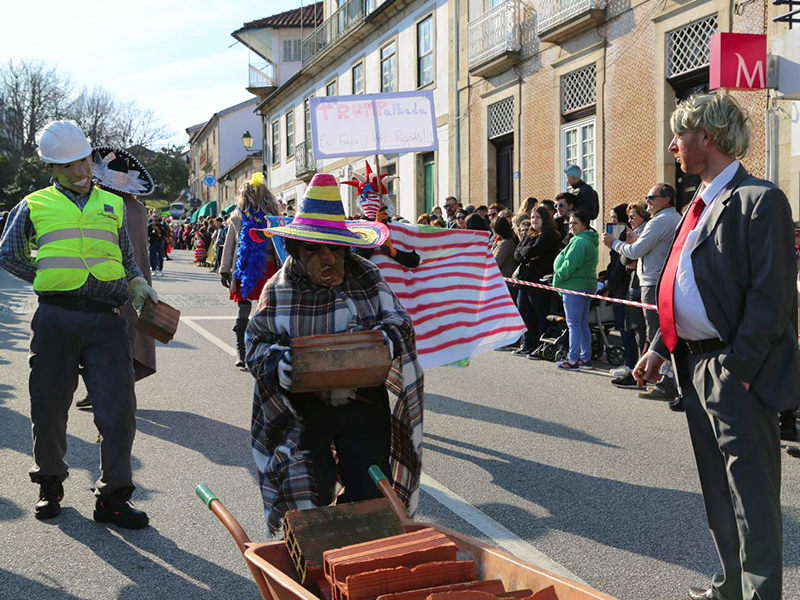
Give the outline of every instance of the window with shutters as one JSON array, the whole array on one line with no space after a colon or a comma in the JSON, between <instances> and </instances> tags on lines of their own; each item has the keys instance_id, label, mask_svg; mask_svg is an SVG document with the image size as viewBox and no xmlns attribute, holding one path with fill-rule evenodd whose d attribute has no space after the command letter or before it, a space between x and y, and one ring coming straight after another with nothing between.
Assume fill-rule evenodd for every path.
<instances>
[{"instance_id":1,"label":"window with shutters","mask_svg":"<svg viewBox=\"0 0 800 600\"><path fill-rule=\"evenodd\" d=\"M562 115L566 116L589 109L596 105L596 69L594 63L586 67L576 70L561 77L561 109Z\"/></svg>"},{"instance_id":2,"label":"window with shutters","mask_svg":"<svg viewBox=\"0 0 800 600\"><path fill-rule=\"evenodd\" d=\"M693 22L667 33L666 37L667 51L667 70L666 77L670 79L685 76L695 71L709 66L710 60L710 37L718 30L718 22L716 14Z\"/></svg>"},{"instance_id":3,"label":"window with shutters","mask_svg":"<svg viewBox=\"0 0 800 600\"><path fill-rule=\"evenodd\" d=\"M304 101L304 125L305 141L311 143L311 121L310 102L310 98L314 95L307 97Z\"/></svg>"},{"instance_id":4,"label":"window with shutters","mask_svg":"<svg viewBox=\"0 0 800 600\"><path fill-rule=\"evenodd\" d=\"M352 93L353 95L365 93L364 70L364 62L360 62L351 68L352 83Z\"/></svg>"},{"instance_id":5,"label":"window with shutters","mask_svg":"<svg viewBox=\"0 0 800 600\"><path fill-rule=\"evenodd\" d=\"M494 139L513 132L514 128L514 103L513 98L508 98L493 104L488 107L489 113L488 117L489 125L489 139Z\"/></svg>"},{"instance_id":6,"label":"window with shutters","mask_svg":"<svg viewBox=\"0 0 800 600\"><path fill-rule=\"evenodd\" d=\"M331 80L326 86L326 96L336 96L338 92L337 91L338 89L337 80Z\"/></svg>"},{"instance_id":7,"label":"window with shutters","mask_svg":"<svg viewBox=\"0 0 800 600\"><path fill-rule=\"evenodd\" d=\"M301 39L296 39L294 40L283 40L283 62L301 62Z\"/></svg>"},{"instance_id":8,"label":"window with shutters","mask_svg":"<svg viewBox=\"0 0 800 600\"><path fill-rule=\"evenodd\" d=\"M275 165L280 163L280 121L281 120L277 119L271 123L272 132L271 130L272 148L272 164Z\"/></svg>"},{"instance_id":9,"label":"window with shutters","mask_svg":"<svg viewBox=\"0 0 800 600\"><path fill-rule=\"evenodd\" d=\"M396 43L393 41L381 48L381 93L396 92L397 87Z\"/></svg>"},{"instance_id":10,"label":"window with shutters","mask_svg":"<svg viewBox=\"0 0 800 600\"><path fill-rule=\"evenodd\" d=\"M286 119L285 133L286 137L286 154L287 158L293 158L294 154L294 109L290 109L290 111L286 113L285 119Z\"/></svg>"},{"instance_id":11,"label":"window with shutters","mask_svg":"<svg viewBox=\"0 0 800 600\"><path fill-rule=\"evenodd\" d=\"M433 26L433 14L426 18L417 24L417 83L418 87L423 87L433 82L434 78Z\"/></svg>"},{"instance_id":12,"label":"window with shutters","mask_svg":"<svg viewBox=\"0 0 800 600\"><path fill-rule=\"evenodd\" d=\"M582 170L582 179L591 186L595 188L596 156L596 117L592 116L585 119L569 123L562 126L561 139L561 171L572 165L578 165ZM568 190L565 178L562 182L562 191Z\"/></svg>"}]
</instances>

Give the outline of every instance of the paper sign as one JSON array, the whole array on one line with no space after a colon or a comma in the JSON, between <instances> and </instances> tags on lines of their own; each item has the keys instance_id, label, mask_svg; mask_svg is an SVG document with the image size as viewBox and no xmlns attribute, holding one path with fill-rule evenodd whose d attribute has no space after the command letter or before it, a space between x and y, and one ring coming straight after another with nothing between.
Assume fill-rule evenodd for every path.
<instances>
[{"instance_id":1,"label":"paper sign","mask_svg":"<svg viewBox=\"0 0 800 600\"><path fill-rule=\"evenodd\" d=\"M423 91L345 96L312 97L310 103L313 151L315 159L394 153L430 151L439 149L432 90Z\"/></svg>"}]
</instances>

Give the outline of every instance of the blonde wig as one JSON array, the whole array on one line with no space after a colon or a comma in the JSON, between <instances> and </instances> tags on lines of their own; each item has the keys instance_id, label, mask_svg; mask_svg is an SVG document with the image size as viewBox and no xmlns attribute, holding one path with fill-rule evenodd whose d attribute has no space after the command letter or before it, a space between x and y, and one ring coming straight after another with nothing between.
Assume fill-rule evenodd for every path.
<instances>
[{"instance_id":1,"label":"blonde wig","mask_svg":"<svg viewBox=\"0 0 800 600\"><path fill-rule=\"evenodd\" d=\"M253 174L250 180L244 182L238 190L239 198L237 205L242 214L248 206L254 209L260 209L265 213L269 215L276 216L280 214L277 202L274 196L267 186L263 174L259 172Z\"/></svg>"},{"instance_id":2,"label":"blonde wig","mask_svg":"<svg viewBox=\"0 0 800 600\"><path fill-rule=\"evenodd\" d=\"M739 159L745 156L749 146L750 136L750 121L747 113L733 97L725 93L719 93L695 94L678 104L670 119L671 128L674 135L681 136L684 132L704 130L708 132L720 151L729 156Z\"/></svg>"}]
</instances>

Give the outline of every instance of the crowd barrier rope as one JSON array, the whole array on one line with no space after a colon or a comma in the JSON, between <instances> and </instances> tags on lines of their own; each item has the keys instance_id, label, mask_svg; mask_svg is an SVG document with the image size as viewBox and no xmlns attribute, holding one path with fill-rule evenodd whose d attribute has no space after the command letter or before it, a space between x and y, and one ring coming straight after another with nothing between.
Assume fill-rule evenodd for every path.
<instances>
[{"instance_id":1,"label":"crowd barrier rope","mask_svg":"<svg viewBox=\"0 0 800 600\"><path fill-rule=\"evenodd\" d=\"M629 306L637 307L649 310L657 311L657 306L629 300L613 298L602 295L592 294L559 288L543 284L520 280L508 277L504 278L506 282L516 285L528 286L555 292L586 297L594 299L604 300L608 302L617 303Z\"/></svg>"}]
</instances>

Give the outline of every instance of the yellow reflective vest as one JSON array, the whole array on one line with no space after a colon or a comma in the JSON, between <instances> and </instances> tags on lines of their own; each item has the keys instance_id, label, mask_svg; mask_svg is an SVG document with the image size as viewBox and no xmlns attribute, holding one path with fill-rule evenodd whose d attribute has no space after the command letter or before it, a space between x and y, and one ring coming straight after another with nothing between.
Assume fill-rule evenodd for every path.
<instances>
[{"instance_id":1,"label":"yellow reflective vest","mask_svg":"<svg viewBox=\"0 0 800 600\"><path fill-rule=\"evenodd\" d=\"M119 196L94 187L87 202L82 211L66 196L52 186L32 193L26 198L30 213L30 218L36 232L38 247L36 262L37 271L33 285L34 291L68 291L77 289L84 285L90 275L101 281L111 281L126 277L122 262L122 255L119 244L119 231L123 224L123 200Z\"/></svg>"}]
</instances>

